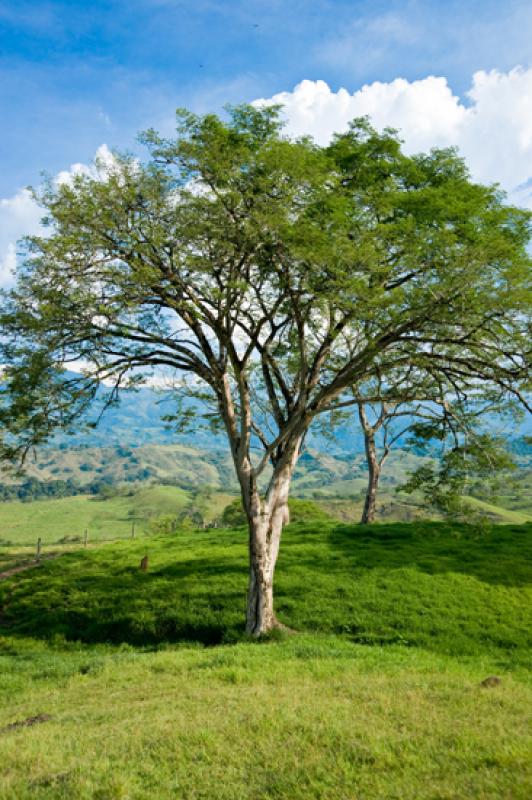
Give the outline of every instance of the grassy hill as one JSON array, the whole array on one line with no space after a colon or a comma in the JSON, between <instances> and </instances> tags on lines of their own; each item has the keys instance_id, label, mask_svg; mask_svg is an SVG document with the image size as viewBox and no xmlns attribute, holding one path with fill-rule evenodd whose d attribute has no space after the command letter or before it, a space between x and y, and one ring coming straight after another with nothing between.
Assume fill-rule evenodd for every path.
<instances>
[{"instance_id":1,"label":"grassy hill","mask_svg":"<svg viewBox=\"0 0 532 800\"><path fill-rule=\"evenodd\" d=\"M59 449L42 449L35 460L29 460L26 468L27 478L36 479L44 486L49 482L75 481L77 492L98 492L102 487L126 484L132 490L149 485L171 484L187 492L210 486L223 493L235 494L239 491L227 450L204 450L179 444L147 444L137 447L120 446L104 447L78 447ZM294 479L292 492L295 496L318 499L329 507L337 506L339 518L349 521L359 519L367 482L367 472L364 458L360 455L331 454L309 449L301 457ZM396 493L396 488L406 481L408 475L428 460L411 452L397 450L390 455L382 476L378 507L380 520L406 521L433 514L423 506L422 498L401 496ZM480 480L471 489L477 500L471 502L476 509L485 511L492 521L506 523L532 521L532 470L523 466L504 489L506 493L493 496L491 488L485 488ZM0 479L0 483L12 485L17 478L4 474ZM0 539L7 536L2 531L3 510L0 502ZM63 487L59 493L72 493Z\"/></svg>"},{"instance_id":2,"label":"grassy hill","mask_svg":"<svg viewBox=\"0 0 532 800\"><path fill-rule=\"evenodd\" d=\"M7 544L33 546L39 536L45 544L55 544L66 538L73 540L82 538L88 528L90 542L128 537L134 522L137 534L148 532L154 518L163 515L177 516L190 501L194 487L188 491L177 486L161 485L146 482L142 484L122 484L119 494L104 499L100 496L84 495L27 502L18 501L0 502L0 548ZM379 495L378 521L409 521L430 517L431 513L413 498L398 495L384 485ZM318 493L295 491L303 497L312 497L331 517L344 522L355 522L360 518L363 502L363 494L333 495L327 487ZM492 522L522 524L531 520L532 515L528 510L507 508L475 498L466 498L473 509L483 512ZM219 516L234 495L221 491L213 491L209 496L206 511L207 521ZM172 460L176 453L168 453L168 460Z\"/></svg>"},{"instance_id":3,"label":"grassy hill","mask_svg":"<svg viewBox=\"0 0 532 800\"><path fill-rule=\"evenodd\" d=\"M180 488L168 486L148 486L126 496L119 496L106 499L83 495L51 500L40 500L28 503L14 501L0 504L0 522L1 538L16 544L33 544L38 536L47 544L56 543L64 537L83 536L84 530L88 528L91 541L124 537L130 534L133 521L138 533L146 532L150 519L159 514L176 514L183 509L190 495Z\"/></svg>"},{"instance_id":4,"label":"grassy hill","mask_svg":"<svg viewBox=\"0 0 532 800\"><path fill-rule=\"evenodd\" d=\"M112 484L150 480L155 481L170 481L187 489L200 485L211 485L218 486L222 483L220 474L227 460L226 453L211 452L207 455L204 451L181 445L148 444L138 447L118 446L108 447L72 447L61 449L46 448L39 451L36 458L28 461L25 467L26 476L41 481L74 480L84 486L99 481ZM21 480L5 473L3 481L12 483Z\"/></svg>"},{"instance_id":5,"label":"grassy hill","mask_svg":"<svg viewBox=\"0 0 532 800\"><path fill-rule=\"evenodd\" d=\"M531 526L500 526L481 536L473 528L439 523L349 526L324 521L288 526L284 537L277 574L276 598L279 617L299 633L257 645L241 639L247 558L244 530L179 533L71 553L0 583L0 798L142 798L299 799L468 798L524 800L530 796L530 734L528 715L532 692L526 666L530 659L532 621ZM489 690L479 684L490 672L500 676L502 684ZM14 727L7 726L44 714L51 719ZM139 559L147 553L151 564L148 573L138 571Z\"/></svg>"},{"instance_id":6,"label":"grassy hill","mask_svg":"<svg viewBox=\"0 0 532 800\"><path fill-rule=\"evenodd\" d=\"M125 494L102 499L101 497L81 495L57 499L26 502L15 501L0 503L0 570L12 567L34 557L36 541L41 537L43 554L60 552L66 549L79 547L87 530L89 547L102 542L128 538L132 535L141 536L153 533L154 523L162 517L176 518L186 507L193 495L175 486L147 485L135 490L131 489ZM219 516L227 504L232 500L232 496L219 492L214 492L209 496L205 511L205 517L207 521Z\"/></svg>"},{"instance_id":7,"label":"grassy hill","mask_svg":"<svg viewBox=\"0 0 532 800\"><path fill-rule=\"evenodd\" d=\"M528 506L522 511L513 510L494 503L490 503L475 497L468 497L464 498L469 506L475 510L480 512L486 516L486 518L496 523L503 522L509 524L524 524L531 520L531 514Z\"/></svg>"}]
</instances>

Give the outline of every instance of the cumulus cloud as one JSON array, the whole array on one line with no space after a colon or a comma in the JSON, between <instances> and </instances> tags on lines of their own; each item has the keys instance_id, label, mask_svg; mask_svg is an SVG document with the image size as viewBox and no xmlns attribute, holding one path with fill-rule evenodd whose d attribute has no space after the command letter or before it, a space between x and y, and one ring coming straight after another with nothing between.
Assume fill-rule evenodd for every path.
<instances>
[{"instance_id":1,"label":"cumulus cloud","mask_svg":"<svg viewBox=\"0 0 532 800\"><path fill-rule=\"evenodd\" d=\"M97 150L92 164L88 165L83 163L78 163L72 164L68 170L60 171L55 178L56 184L70 183L77 175L85 175L94 178L110 173L115 165L115 158L106 144L102 144Z\"/></svg>"},{"instance_id":2,"label":"cumulus cloud","mask_svg":"<svg viewBox=\"0 0 532 800\"><path fill-rule=\"evenodd\" d=\"M0 199L0 287L8 286L13 280L13 275L17 261L17 242L24 236L37 234L40 229L40 220L42 216L42 209L35 203L29 190L23 188L13 196L8 198ZM57 184L68 182L76 175L84 174L96 177L99 168L100 173L111 170L115 159L106 144L98 148L93 165L87 165L80 163L73 164L69 170L62 171L54 178Z\"/></svg>"},{"instance_id":3,"label":"cumulus cloud","mask_svg":"<svg viewBox=\"0 0 532 800\"><path fill-rule=\"evenodd\" d=\"M287 132L296 136L310 133L319 143L327 143L334 132L345 130L350 120L357 116L369 115L377 129L389 126L399 129L407 152L426 151L435 146L457 146L467 162L475 179L486 183L497 182L508 192L513 203L532 208L532 69L516 68L508 72L480 71L474 74L471 87L463 99L455 95L445 77L430 76L413 82L398 78L390 82L373 82L352 93L342 88L335 92L323 81L304 80L292 90L254 101L259 104L276 102L282 104L287 122ZM16 242L21 236L38 232L41 212L25 189L10 198L0 199L0 285L7 285L16 263ZM58 183L71 180L75 174L96 174L112 170L113 156L105 144L98 149L94 165L75 164L55 177Z\"/></svg>"},{"instance_id":4,"label":"cumulus cloud","mask_svg":"<svg viewBox=\"0 0 532 800\"><path fill-rule=\"evenodd\" d=\"M10 282L16 263L17 240L24 235L35 233L38 229L41 212L33 200L29 191L25 189L9 198L0 199L0 286L4 286Z\"/></svg>"},{"instance_id":5,"label":"cumulus cloud","mask_svg":"<svg viewBox=\"0 0 532 800\"><path fill-rule=\"evenodd\" d=\"M467 162L475 179L486 183L497 182L510 193L512 201L532 208L532 69L516 68L507 73L480 71L474 74L471 87L463 100L453 94L446 78L432 76L412 82L399 78L388 83L373 82L352 93L343 88L334 93L324 81L303 81L290 92L283 92L256 103L282 103L287 123L287 132L293 135L311 134L319 143L327 143L334 132L344 131L353 117L368 115L378 129L389 126L399 129L407 152L426 151L435 146L457 146Z\"/></svg>"}]
</instances>

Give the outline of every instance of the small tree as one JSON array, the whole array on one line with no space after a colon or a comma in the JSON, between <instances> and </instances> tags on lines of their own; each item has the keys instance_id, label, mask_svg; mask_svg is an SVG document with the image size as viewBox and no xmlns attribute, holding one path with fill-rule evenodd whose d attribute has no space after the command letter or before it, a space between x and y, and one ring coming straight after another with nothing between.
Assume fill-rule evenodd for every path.
<instances>
[{"instance_id":1,"label":"small tree","mask_svg":"<svg viewBox=\"0 0 532 800\"><path fill-rule=\"evenodd\" d=\"M505 448L503 441L498 437L469 428L467 431L455 432L449 437L451 441L435 465L424 465L411 474L407 482L399 490L408 493L420 491L426 502L447 518L471 521L474 515L471 505L464 499L467 494L469 481L474 478L482 478L492 484L493 489L502 480L508 480L509 473L516 468L511 456ZM430 426L424 425L419 427L420 440L427 442L427 436L445 438L437 428L429 431Z\"/></svg>"},{"instance_id":2,"label":"small tree","mask_svg":"<svg viewBox=\"0 0 532 800\"><path fill-rule=\"evenodd\" d=\"M378 489L383 467L394 446L410 433L410 442L420 447L423 435L441 442L452 436L455 445L460 437L468 437L472 441L483 442L493 448L495 438L500 445L501 438L491 437L488 430L481 431L483 418L489 419L510 417L514 420L522 415L522 410L503 388L482 380L476 380L472 383L456 379L452 384L444 384L444 376L437 372L427 377L408 371L399 381L396 375L392 380L384 381L380 375L373 382L374 393L379 399L375 401L365 401L363 393L358 393L357 406L359 420L363 434L368 475L368 482L361 522L365 524L374 522ZM426 448L431 442L425 438L423 442Z\"/></svg>"},{"instance_id":3,"label":"small tree","mask_svg":"<svg viewBox=\"0 0 532 800\"><path fill-rule=\"evenodd\" d=\"M411 410L405 410L401 403L388 403L380 400L378 411L375 403L368 404L359 400L357 404L359 421L363 432L366 463L368 471L368 482L360 524L368 524L373 522L375 518L378 489L383 466L391 451L393 446L407 430L408 426L398 431L393 428L393 424L399 417L412 414ZM381 448L378 447L377 438L380 434L381 438ZM368 412L368 406L370 407L372 418Z\"/></svg>"},{"instance_id":4,"label":"small tree","mask_svg":"<svg viewBox=\"0 0 532 800\"><path fill-rule=\"evenodd\" d=\"M226 432L249 529L249 579L246 631L256 637L278 625L273 608L273 578L293 473L304 437L316 415L342 407L349 386L362 385L374 375L410 363L439 365L450 376L484 374L512 388L524 371L523 288L531 265L525 249L529 236L529 214L505 205L498 190L473 184L461 160L451 151L434 151L427 156L406 157L394 132L377 133L362 119L325 149L308 140L290 141L282 137L276 108L255 109L247 106L230 110L228 120L179 112L176 139L164 140L151 131L142 138L152 153L147 165L127 156L116 156L112 165L96 163L95 174L76 175L70 183L49 184L37 196L46 211L47 236L30 238L16 288L6 296L1 314L6 386L1 414L4 425L4 455L13 458L44 441L57 426L72 427L105 385L111 383L106 403L116 402L122 388L136 386L153 371L170 370L192 392L202 391L209 399ZM82 375L65 374L65 367L82 362ZM263 492L258 483L270 468Z\"/></svg>"}]
</instances>

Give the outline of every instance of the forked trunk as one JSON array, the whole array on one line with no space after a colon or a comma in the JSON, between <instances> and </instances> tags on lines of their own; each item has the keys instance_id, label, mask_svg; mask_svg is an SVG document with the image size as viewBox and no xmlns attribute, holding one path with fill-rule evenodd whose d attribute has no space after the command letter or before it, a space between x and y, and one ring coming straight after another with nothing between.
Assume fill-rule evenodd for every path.
<instances>
[{"instance_id":1,"label":"forked trunk","mask_svg":"<svg viewBox=\"0 0 532 800\"><path fill-rule=\"evenodd\" d=\"M249 580L246 621L246 634L255 637L260 637L275 628L284 627L277 619L274 612L273 595L273 580L283 527L289 521L288 496L293 469L297 455L280 470L279 474L274 477L265 501L251 504L257 511L249 516Z\"/></svg>"}]
</instances>

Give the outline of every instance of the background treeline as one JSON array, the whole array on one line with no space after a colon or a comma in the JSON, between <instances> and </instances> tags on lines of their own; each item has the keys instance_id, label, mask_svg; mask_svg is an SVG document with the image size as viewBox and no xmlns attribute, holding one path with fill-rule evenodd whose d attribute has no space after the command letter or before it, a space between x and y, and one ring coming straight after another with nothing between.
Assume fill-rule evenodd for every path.
<instances>
[{"instance_id":1,"label":"background treeline","mask_svg":"<svg viewBox=\"0 0 532 800\"><path fill-rule=\"evenodd\" d=\"M0 501L22 500L26 502L37 500L74 496L82 494L98 495L103 493L111 487L111 482L107 479L92 481L86 484L80 484L77 480L71 479L64 480L40 481L34 478L29 478L21 483L13 484L0 483Z\"/></svg>"}]
</instances>

